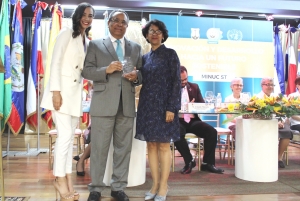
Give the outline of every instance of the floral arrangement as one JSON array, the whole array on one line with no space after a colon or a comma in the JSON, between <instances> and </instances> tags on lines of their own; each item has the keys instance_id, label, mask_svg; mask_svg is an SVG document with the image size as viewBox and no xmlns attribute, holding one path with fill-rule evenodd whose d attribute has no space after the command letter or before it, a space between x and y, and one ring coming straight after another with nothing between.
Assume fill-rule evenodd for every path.
<instances>
[{"instance_id":1,"label":"floral arrangement","mask_svg":"<svg viewBox=\"0 0 300 201\"><path fill-rule=\"evenodd\" d=\"M235 114L233 118L237 116L243 116L243 118L269 119L275 116L280 119L284 117L290 117L294 115L300 115L300 97L295 97L287 98L281 94L275 97L264 97L263 99L253 96L248 103L232 103L227 106L228 110L232 112L235 110ZM225 123L229 122L233 119L227 119Z\"/></svg>"}]
</instances>

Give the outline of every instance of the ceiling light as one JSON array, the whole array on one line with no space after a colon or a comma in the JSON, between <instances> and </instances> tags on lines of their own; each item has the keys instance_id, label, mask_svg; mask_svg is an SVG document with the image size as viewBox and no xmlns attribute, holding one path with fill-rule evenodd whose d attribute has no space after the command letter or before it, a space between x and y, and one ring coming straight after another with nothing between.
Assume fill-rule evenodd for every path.
<instances>
[{"instance_id":1,"label":"ceiling light","mask_svg":"<svg viewBox=\"0 0 300 201\"><path fill-rule=\"evenodd\" d=\"M78 5L63 5L61 6L65 9L73 9L77 8ZM102 6L94 6L92 7L96 10L105 10L109 8L110 7Z\"/></svg>"},{"instance_id":2,"label":"ceiling light","mask_svg":"<svg viewBox=\"0 0 300 201\"><path fill-rule=\"evenodd\" d=\"M272 15L267 15L265 16L268 21L270 21L274 19L274 16Z\"/></svg>"},{"instance_id":3,"label":"ceiling light","mask_svg":"<svg viewBox=\"0 0 300 201\"><path fill-rule=\"evenodd\" d=\"M196 11L195 14L195 15L199 17L204 13L201 11Z\"/></svg>"},{"instance_id":4,"label":"ceiling light","mask_svg":"<svg viewBox=\"0 0 300 201\"><path fill-rule=\"evenodd\" d=\"M271 15L262 14L258 14L258 16L264 17L269 16L273 16L273 18L290 18L291 19L300 18L300 16L290 15L279 15L275 14Z\"/></svg>"}]
</instances>

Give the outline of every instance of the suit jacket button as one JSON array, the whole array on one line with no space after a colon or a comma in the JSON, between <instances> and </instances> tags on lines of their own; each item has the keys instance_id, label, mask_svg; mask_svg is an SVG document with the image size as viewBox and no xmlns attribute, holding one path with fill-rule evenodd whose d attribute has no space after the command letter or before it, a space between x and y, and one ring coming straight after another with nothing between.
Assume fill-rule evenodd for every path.
<instances>
[{"instance_id":1,"label":"suit jacket button","mask_svg":"<svg viewBox=\"0 0 300 201\"><path fill-rule=\"evenodd\" d=\"M78 81L76 80L75 78L74 82Z\"/></svg>"},{"instance_id":2,"label":"suit jacket button","mask_svg":"<svg viewBox=\"0 0 300 201\"><path fill-rule=\"evenodd\" d=\"M79 66L74 67L77 69L78 67Z\"/></svg>"}]
</instances>

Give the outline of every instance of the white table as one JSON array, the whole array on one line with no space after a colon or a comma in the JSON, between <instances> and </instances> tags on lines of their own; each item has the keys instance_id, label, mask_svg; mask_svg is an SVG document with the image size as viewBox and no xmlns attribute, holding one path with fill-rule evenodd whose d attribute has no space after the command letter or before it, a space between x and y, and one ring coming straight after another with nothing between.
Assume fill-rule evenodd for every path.
<instances>
[{"instance_id":1,"label":"white table","mask_svg":"<svg viewBox=\"0 0 300 201\"><path fill-rule=\"evenodd\" d=\"M133 137L131 155L129 168L128 183L127 187L129 187L141 185L145 183L146 177L146 143L145 141L141 141L134 138L136 131L136 122L134 119ZM113 145L111 140L108 156L105 174L103 180L104 183L108 186L110 186L111 178L113 172L112 168L113 158Z\"/></svg>"},{"instance_id":2,"label":"white table","mask_svg":"<svg viewBox=\"0 0 300 201\"><path fill-rule=\"evenodd\" d=\"M238 178L249 181L260 182L273 182L278 180L278 120L274 119L270 120L264 120L244 119L240 118L237 118L236 127L235 166L235 176Z\"/></svg>"}]
</instances>

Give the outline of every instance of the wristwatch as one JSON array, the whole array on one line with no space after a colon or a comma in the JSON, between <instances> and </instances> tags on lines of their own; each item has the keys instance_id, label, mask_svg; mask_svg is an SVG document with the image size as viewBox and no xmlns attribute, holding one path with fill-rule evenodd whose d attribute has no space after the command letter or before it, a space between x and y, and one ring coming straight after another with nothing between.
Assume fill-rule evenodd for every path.
<instances>
[{"instance_id":1,"label":"wristwatch","mask_svg":"<svg viewBox=\"0 0 300 201\"><path fill-rule=\"evenodd\" d=\"M133 81L134 84L138 83L139 79L138 81L138 76L137 79ZM139 70L136 70L136 74L137 74Z\"/></svg>"}]
</instances>

